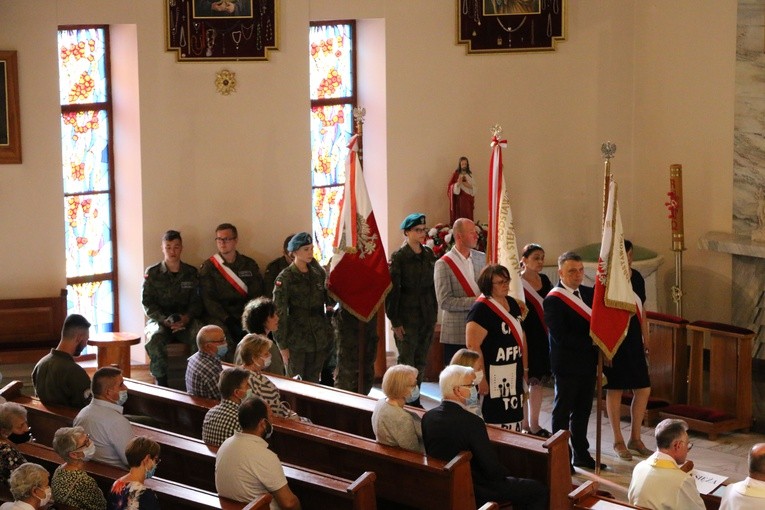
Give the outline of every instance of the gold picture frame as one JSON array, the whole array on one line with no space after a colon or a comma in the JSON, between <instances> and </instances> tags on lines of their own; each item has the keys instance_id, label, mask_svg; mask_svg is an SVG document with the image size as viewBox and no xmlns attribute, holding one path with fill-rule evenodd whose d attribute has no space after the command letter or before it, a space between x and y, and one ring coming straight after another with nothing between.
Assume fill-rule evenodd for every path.
<instances>
[{"instance_id":1,"label":"gold picture frame","mask_svg":"<svg viewBox=\"0 0 765 510\"><path fill-rule=\"evenodd\" d=\"M0 164L18 164L22 162L20 127L19 89L18 80L18 72L17 51L0 50Z\"/></svg>"},{"instance_id":2,"label":"gold picture frame","mask_svg":"<svg viewBox=\"0 0 765 510\"><path fill-rule=\"evenodd\" d=\"M457 44L464 44L468 54L477 53L499 53L541 51L553 51L557 42L565 39L565 20L566 0L456 0L457 16Z\"/></svg>"},{"instance_id":3,"label":"gold picture frame","mask_svg":"<svg viewBox=\"0 0 765 510\"><path fill-rule=\"evenodd\" d=\"M166 51L176 51L178 62L206 61L268 60L269 50L278 50L279 31L278 22L279 0L165 0L166 32Z\"/></svg>"}]
</instances>

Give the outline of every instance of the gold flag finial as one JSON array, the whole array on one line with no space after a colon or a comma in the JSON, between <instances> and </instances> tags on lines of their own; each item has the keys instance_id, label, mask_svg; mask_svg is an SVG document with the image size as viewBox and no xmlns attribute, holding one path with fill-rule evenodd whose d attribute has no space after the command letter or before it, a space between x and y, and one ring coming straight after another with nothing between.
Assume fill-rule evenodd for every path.
<instances>
[{"instance_id":1,"label":"gold flag finial","mask_svg":"<svg viewBox=\"0 0 765 510\"><path fill-rule=\"evenodd\" d=\"M495 124L491 129L492 136L498 138L501 133L503 129L502 128L499 124Z\"/></svg>"}]
</instances>

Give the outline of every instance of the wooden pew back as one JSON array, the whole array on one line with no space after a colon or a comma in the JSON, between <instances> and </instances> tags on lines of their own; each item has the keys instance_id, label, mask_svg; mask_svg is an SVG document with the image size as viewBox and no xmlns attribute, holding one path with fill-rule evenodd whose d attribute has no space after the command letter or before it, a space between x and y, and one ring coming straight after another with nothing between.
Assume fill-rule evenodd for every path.
<instances>
[{"instance_id":1,"label":"wooden pew back","mask_svg":"<svg viewBox=\"0 0 765 510\"><path fill-rule=\"evenodd\" d=\"M272 498L269 493L248 504L240 503L225 498L221 498L213 493L156 477L145 481L146 485L156 492L160 503L164 508L185 509L200 509L241 510L246 507L251 510L258 509L267 509ZM33 442L19 445L19 449L29 461L38 463L52 473L62 462L56 453L49 447ZM115 467L95 462L84 462L84 470L94 479L106 496L116 479L124 475L126 471Z\"/></svg>"}]
</instances>

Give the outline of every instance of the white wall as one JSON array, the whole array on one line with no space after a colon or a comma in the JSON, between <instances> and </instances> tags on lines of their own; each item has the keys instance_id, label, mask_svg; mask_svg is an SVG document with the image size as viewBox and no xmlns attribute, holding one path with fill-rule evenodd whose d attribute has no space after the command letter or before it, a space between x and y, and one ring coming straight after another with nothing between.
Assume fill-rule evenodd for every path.
<instances>
[{"instance_id":1,"label":"white wall","mask_svg":"<svg viewBox=\"0 0 765 510\"><path fill-rule=\"evenodd\" d=\"M278 254L285 233L310 228L307 26L311 19L364 19L384 32L384 45L374 57L384 62L374 100L369 102L365 146L371 191L390 250L399 245L398 226L403 216L415 210L427 213L430 224L448 219L445 185L460 155L469 156L479 186L475 217L486 220L486 183L491 125L500 122L509 141L505 162L519 242L542 242L551 261L562 251L599 240L602 168L600 144L608 138L619 145L613 168L620 183L624 226L635 243L657 250L669 260L669 225L664 208L669 163L685 165L687 318L729 321L730 257L697 251L695 240L709 229L731 231L732 141L735 47L735 2L634 0L567 2L567 37L555 52L501 55L466 55L464 47L455 45L454 2L391 0L379 3L344 0L281 0L279 49L265 62L177 63L174 54L165 50L163 2L126 2L119 0L47 0L30 10L25 2L0 0L0 47L19 51L24 164L1 166L0 217L5 228L0 253L3 273L0 298L54 295L65 283L62 218L55 33L59 23L101 23L135 25L138 54L140 145L140 192L119 204L121 214L137 221L138 240L143 239L143 261L131 261L129 279L141 281L137 268L157 261L161 232L172 227L184 232L186 261L197 264L214 250L213 226L227 220L240 227L240 248L263 264ZM237 92L227 97L215 93L214 74L225 67L237 73ZM140 328L134 319L122 329ZM666 290L659 300L668 311Z\"/></svg>"}]
</instances>

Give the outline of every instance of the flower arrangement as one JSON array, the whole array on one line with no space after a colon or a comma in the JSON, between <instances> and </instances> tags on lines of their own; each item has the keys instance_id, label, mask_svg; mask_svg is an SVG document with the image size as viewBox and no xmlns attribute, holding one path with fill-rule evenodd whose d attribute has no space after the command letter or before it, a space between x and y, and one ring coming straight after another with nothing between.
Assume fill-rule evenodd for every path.
<instances>
[{"instance_id":1,"label":"flower arrangement","mask_svg":"<svg viewBox=\"0 0 765 510\"><path fill-rule=\"evenodd\" d=\"M432 249L437 259L444 255L454 245L453 230L452 226L446 223L438 223L428 231L425 245ZM487 239L487 230L488 226L476 220L475 226L478 237L478 243L476 249L485 252Z\"/></svg>"}]
</instances>

